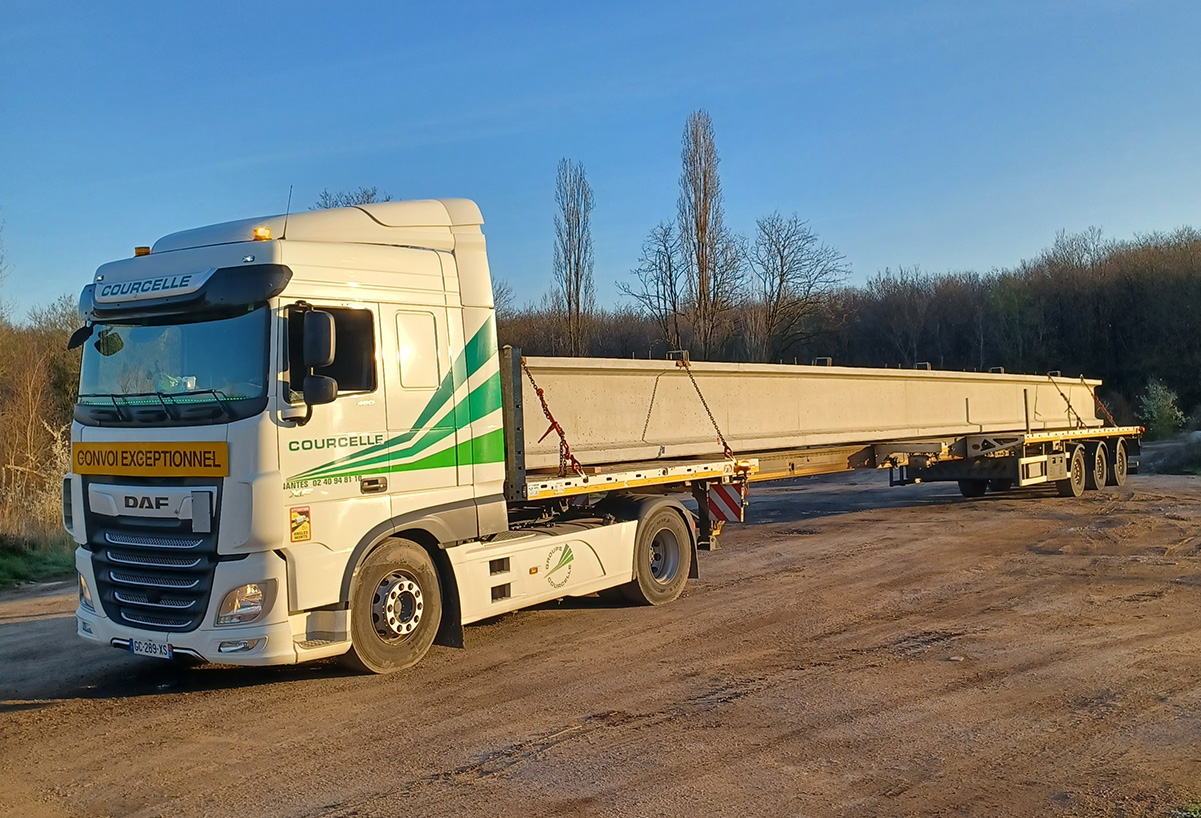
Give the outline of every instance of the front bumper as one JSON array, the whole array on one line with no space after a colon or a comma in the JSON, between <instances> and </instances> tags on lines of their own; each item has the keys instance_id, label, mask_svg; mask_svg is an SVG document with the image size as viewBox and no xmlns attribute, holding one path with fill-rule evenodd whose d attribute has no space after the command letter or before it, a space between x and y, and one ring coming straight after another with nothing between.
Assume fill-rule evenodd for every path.
<instances>
[{"instance_id":1,"label":"front bumper","mask_svg":"<svg viewBox=\"0 0 1201 818\"><path fill-rule=\"evenodd\" d=\"M259 552L238 560L218 563L215 568L213 590L202 626L189 632L163 631L134 628L106 617L99 603L93 612L80 605L76 611L77 633L81 638L127 650L130 638L149 639L170 644L176 654L190 656L214 663L250 666L292 664L307 658L294 642L292 622L288 614L286 569L284 560L273 552ZM238 626L217 626L213 624L222 599L228 591L243 584L274 579L277 589L270 608L259 622ZM90 552L81 548L76 551L76 568L93 590L97 587ZM252 649L240 652L221 652L221 644L260 639Z\"/></svg>"}]
</instances>

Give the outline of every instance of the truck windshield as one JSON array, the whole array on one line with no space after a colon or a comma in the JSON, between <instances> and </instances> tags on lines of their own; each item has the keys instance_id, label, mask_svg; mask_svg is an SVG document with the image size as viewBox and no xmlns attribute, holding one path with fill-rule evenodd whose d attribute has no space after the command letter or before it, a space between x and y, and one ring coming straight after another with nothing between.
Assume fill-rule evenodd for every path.
<instances>
[{"instance_id":1,"label":"truck windshield","mask_svg":"<svg viewBox=\"0 0 1201 818\"><path fill-rule=\"evenodd\" d=\"M201 320L165 323L160 319L139 323L96 324L92 335L84 346L76 420L89 425L175 425L222 422L251 416L265 409L269 313L264 306L234 315L226 314Z\"/></svg>"}]
</instances>

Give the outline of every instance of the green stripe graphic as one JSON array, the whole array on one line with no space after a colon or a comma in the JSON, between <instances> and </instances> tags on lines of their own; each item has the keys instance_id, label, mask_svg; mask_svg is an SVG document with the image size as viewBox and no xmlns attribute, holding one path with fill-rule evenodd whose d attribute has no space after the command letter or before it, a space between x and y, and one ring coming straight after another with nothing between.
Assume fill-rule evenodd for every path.
<instances>
[{"instance_id":1,"label":"green stripe graphic","mask_svg":"<svg viewBox=\"0 0 1201 818\"><path fill-rule=\"evenodd\" d=\"M419 455L457 431L463 432L476 422L499 409L501 404L500 374L494 374L446 411L431 429L423 428L444 410L459 387L484 367L497 353L493 320L491 314L467 344L413 424L413 429L383 442L292 476L288 482L354 475L371 475L464 465L504 462L503 430L495 430L479 437L460 441L456 446L406 462L398 462Z\"/></svg>"}]
</instances>

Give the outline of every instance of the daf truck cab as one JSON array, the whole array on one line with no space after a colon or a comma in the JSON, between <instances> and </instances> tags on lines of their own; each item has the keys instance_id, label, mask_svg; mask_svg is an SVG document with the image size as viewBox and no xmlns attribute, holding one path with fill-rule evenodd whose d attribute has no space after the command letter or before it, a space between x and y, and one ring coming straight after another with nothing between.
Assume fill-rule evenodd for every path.
<instances>
[{"instance_id":1,"label":"daf truck cab","mask_svg":"<svg viewBox=\"0 0 1201 818\"><path fill-rule=\"evenodd\" d=\"M341 655L357 667L380 673L416 663L439 634L449 644L461 644L461 624L541 601L635 581L632 550L640 522L655 509L606 516L602 524L510 532L505 495L505 446L491 286L478 207L466 199L385 203L226 223L167 236L128 259L102 265L81 297L83 359L72 433L72 471L64 480L64 524L78 544L78 635L145 656L185 656L231 664L278 664ZM672 537L670 569L646 567L644 583L663 600L679 593L695 543L682 506L663 506L650 538Z\"/></svg>"}]
</instances>

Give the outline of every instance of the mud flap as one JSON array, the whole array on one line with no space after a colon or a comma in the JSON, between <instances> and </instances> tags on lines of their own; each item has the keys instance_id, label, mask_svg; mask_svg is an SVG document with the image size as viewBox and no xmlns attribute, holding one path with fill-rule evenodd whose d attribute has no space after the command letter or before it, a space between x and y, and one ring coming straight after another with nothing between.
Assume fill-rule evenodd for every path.
<instances>
[{"instance_id":1,"label":"mud flap","mask_svg":"<svg viewBox=\"0 0 1201 818\"><path fill-rule=\"evenodd\" d=\"M450 561L444 550L440 548L429 549L438 574L441 587L443 606L442 616L438 631L434 639L434 645L465 649L465 638L458 587Z\"/></svg>"}]
</instances>

